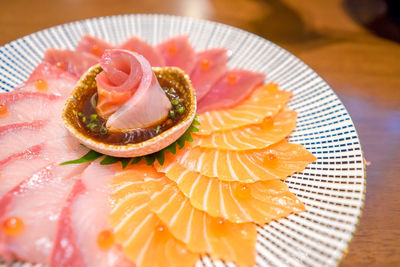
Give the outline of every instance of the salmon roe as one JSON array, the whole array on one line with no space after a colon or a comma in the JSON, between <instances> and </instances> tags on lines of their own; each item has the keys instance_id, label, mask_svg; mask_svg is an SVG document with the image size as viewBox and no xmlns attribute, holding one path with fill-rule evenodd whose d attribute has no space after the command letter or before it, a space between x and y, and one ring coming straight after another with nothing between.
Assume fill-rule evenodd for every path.
<instances>
[{"instance_id":1,"label":"salmon roe","mask_svg":"<svg viewBox=\"0 0 400 267\"><path fill-rule=\"evenodd\" d=\"M205 70L204 71L209 69L211 65L210 62L211 64L210 60L206 59L202 59L204 60L201 60L200 65L201 70Z\"/></svg>"},{"instance_id":2,"label":"salmon roe","mask_svg":"<svg viewBox=\"0 0 400 267\"><path fill-rule=\"evenodd\" d=\"M57 62L56 65L57 67L63 70L67 70L66 69L65 63L60 61L61 62Z\"/></svg>"},{"instance_id":3,"label":"salmon roe","mask_svg":"<svg viewBox=\"0 0 400 267\"><path fill-rule=\"evenodd\" d=\"M5 235L14 237L19 235L24 231L25 225L24 227L24 223L21 218L15 217L8 217L2 224L2 230Z\"/></svg>"},{"instance_id":4,"label":"salmon roe","mask_svg":"<svg viewBox=\"0 0 400 267\"><path fill-rule=\"evenodd\" d=\"M0 118L2 117L6 117L8 115L8 111L7 107L3 104L0 104Z\"/></svg>"},{"instance_id":5,"label":"salmon roe","mask_svg":"<svg viewBox=\"0 0 400 267\"><path fill-rule=\"evenodd\" d=\"M237 80L238 78L236 74L231 73L227 75L227 80L228 84L233 85L237 83Z\"/></svg>"},{"instance_id":6,"label":"salmon roe","mask_svg":"<svg viewBox=\"0 0 400 267\"><path fill-rule=\"evenodd\" d=\"M264 165L269 168L276 168L278 165L278 161L279 161L277 156L276 155L272 153L268 153L264 158Z\"/></svg>"},{"instance_id":7,"label":"salmon roe","mask_svg":"<svg viewBox=\"0 0 400 267\"><path fill-rule=\"evenodd\" d=\"M114 235L112 231L108 230L103 230L105 231L100 232L97 237L97 244L99 248L103 250L107 250L111 248L113 246L114 242Z\"/></svg>"},{"instance_id":8,"label":"salmon roe","mask_svg":"<svg viewBox=\"0 0 400 267\"><path fill-rule=\"evenodd\" d=\"M228 227L227 227L225 219L221 218L217 219L215 219L211 220L211 222L210 229L212 234L218 237L224 236L228 234Z\"/></svg>"},{"instance_id":9,"label":"salmon roe","mask_svg":"<svg viewBox=\"0 0 400 267\"><path fill-rule=\"evenodd\" d=\"M261 125L263 129L269 129L273 127L274 125L274 121L272 117L268 116L269 117L266 117Z\"/></svg>"},{"instance_id":10,"label":"salmon roe","mask_svg":"<svg viewBox=\"0 0 400 267\"><path fill-rule=\"evenodd\" d=\"M99 46L97 45L93 45L91 48L91 53L96 56L100 57L102 54L102 52Z\"/></svg>"},{"instance_id":11,"label":"salmon roe","mask_svg":"<svg viewBox=\"0 0 400 267\"><path fill-rule=\"evenodd\" d=\"M38 91L43 91L41 92L47 91L48 87L47 81L44 79L37 79L35 82L35 86Z\"/></svg>"},{"instance_id":12,"label":"salmon roe","mask_svg":"<svg viewBox=\"0 0 400 267\"><path fill-rule=\"evenodd\" d=\"M247 184L239 184L236 188L235 192L235 196L240 199L249 199L251 196L251 191Z\"/></svg>"},{"instance_id":13,"label":"salmon roe","mask_svg":"<svg viewBox=\"0 0 400 267\"><path fill-rule=\"evenodd\" d=\"M161 224L160 224L155 227L155 239L159 242L165 243L168 239L168 232L165 226Z\"/></svg>"},{"instance_id":14,"label":"salmon roe","mask_svg":"<svg viewBox=\"0 0 400 267\"><path fill-rule=\"evenodd\" d=\"M168 45L167 50L167 51L170 56L173 56L177 54L178 50L177 46L173 43L172 43Z\"/></svg>"}]
</instances>

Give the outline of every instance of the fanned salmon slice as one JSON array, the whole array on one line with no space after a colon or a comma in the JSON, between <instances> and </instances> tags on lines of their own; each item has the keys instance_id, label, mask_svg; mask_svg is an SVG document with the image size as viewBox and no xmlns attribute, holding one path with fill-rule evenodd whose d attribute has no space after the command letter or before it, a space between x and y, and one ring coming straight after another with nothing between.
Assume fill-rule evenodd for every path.
<instances>
[{"instance_id":1,"label":"fanned salmon slice","mask_svg":"<svg viewBox=\"0 0 400 267\"><path fill-rule=\"evenodd\" d=\"M191 171L174 162L165 162L163 166L156 164L157 171L165 172L167 177L176 183L182 193L191 200L190 202L194 208L204 211L214 217L220 217L235 223L254 222L260 224L264 224L277 219L287 216L292 213L297 213L305 211L305 207L297 197L291 193L285 183L279 180L262 181L249 184L244 184L237 182L222 182L217 179L204 176L196 172Z\"/></svg>"},{"instance_id":2,"label":"fanned salmon slice","mask_svg":"<svg viewBox=\"0 0 400 267\"><path fill-rule=\"evenodd\" d=\"M252 223L241 223L243 224L232 223L221 218L212 217L205 212L195 209L190 203L189 199L184 196L174 184L169 183L165 177L161 192L150 192L152 196L152 200L150 204L150 208L163 222L175 237L187 245L190 251L202 253L207 253L213 258L235 263L240 266L253 266L255 262L256 251L255 246L257 238L256 226Z\"/></svg>"},{"instance_id":3,"label":"fanned salmon slice","mask_svg":"<svg viewBox=\"0 0 400 267\"><path fill-rule=\"evenodd\" d=\"M285 140L283 140L262 150L236 151L227 151L197 147L193 147L187 145L175 155L167 153L167 160L174 160L188 169L209 177L216 177L222 181L236 181L246 183L277 179L284 179L296 172L301 172L310 163L317 159L301 145L289 143Z\"/></svg>"},{"instance_id":4,"label":"fanned salmon slice","mask_svg":"<svg viewBox=\"0 0 400 267\"><path fill-rule=\"evenodd\" d=\"M48 257L51 251L56 232L58 218L62 208L78 174L80 174L87 165L87 164L60 166L56 164L50 164L40 170L32 176L27 178L0 199L0 222L3 223L10 218L15 217L22 221L24 226L19 234L15 236L7 235L5 231L0 231L0 256L8 262L15 260L25 261L31 263L48 264Z\"/></svg>"},{"instance_id":5,"label":"fanned salmon slice","mask_svg":"<svg viewBox=\"0 0 400 267\"><path fill-rule=\"evenodd\" d=\"M283 110L274 117L272 118L269 117L265 118L263 122L259 124L250 125L228 131L214 132L209 135L199 135L194 140L193 145L208 148L213 148L221 150L231 150L238 151L256 149L262 149L283 139L291 133L296 126L296 122L297 112L290 110Z\"/></svg>"},{"instance_id":6,"label":"fanned salmon slice","mask_svg":"<svg viewBox=\"0 0 400 267\"><path fill-rule=\"evenodd\" d=\"M51 256L50 266L66 267L73 266L102 267L100 266L109 267L116 266L120 267L135 266L125 258L121 249L113 243L112 237L103 239L99 243L98 239L105 235L112 235L112 230L108 220L110 209L108 201L109 191L109 181L113 176L117 168L115 165L109 166L100 165L98 160L91 164L85 169L80 178L75 184L61 212L55 243Z\"/></svg>"},{"instance_id":7,"label":"fanned salmon slice","mask_svg":"<svg viewBox=\"0 0 400 267\"><path fill-rule=\"evenodd\" d=\"M40 92L9 92L0 94L0 104L6 107L6 112L0 116L0 126L17 123L26 122L31 122L35 120L59 119L65 101L60 96L53 94L48 94Z\"/></svg>"},{"instance_id":8,"label":"fanned salmon slice","mask_svg":"<svg viewBox=\"0 0 400 267\"><path fill-rule=\"evenodd\" d=\"M185 245L173 237L169 231L163 224L161 220L149 209L150 196L146 188L159 185L153 181L161 178L162 174L156 172L154 167L142 164L138 164L116 175L111 183L112 189L110 200L112 210L109 219L114 230L116 242L121 245L125 256L139 267L193 267L199 257L199 254L188 251Z\"/></svg>"},{"instance_id":9,"label":"fanned salmon slice","mask_svg":"<svg viewBox=\"0 0 400 267\"><path fill-rule=\"evenodd\" d=\"M260 123L267 117L273 117L282 109L290 98L292 94L289 92L278 90L278 85L273 83L256 88L254 91L249 97L234 107L228 109L211 111L200 114L198 119L201 124L199 130L198 134L208 135L216 131L225 131L252 124Z\"/></svg>"}]
</instances>

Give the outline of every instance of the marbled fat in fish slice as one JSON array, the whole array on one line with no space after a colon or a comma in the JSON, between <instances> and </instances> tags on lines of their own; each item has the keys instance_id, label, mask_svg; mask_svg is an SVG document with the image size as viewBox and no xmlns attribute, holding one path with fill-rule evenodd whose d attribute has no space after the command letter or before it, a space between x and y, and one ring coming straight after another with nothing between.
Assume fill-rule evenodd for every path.
<instances>
[{"instance_id":1,"label":"marbled fat in fish slice","mask_svg":"<svg viewBox=\"0 0 400 267\"><path fill-rule=\"evenodd\" d=\"M113 188L111 197L110 198L112 210L109 218L115 234L115 239L117 243L121 245L126 257L132 261L139 267L193 267L199 257L199 254L188 251L185 245L173 237L167 228L162 222L149 208L150 196L147 191L149 187L154 187L159 188L159 183L153 182L164 176L159 173L151 166L147 166L143 163L139 163L116 175L111 184Z\"/></svg>"},{"instance_id":2,"label":"marbled fat in fish slice","mask_svg":"<svg viewBox=\"0 0 400 267\"><path fill-rule=\"evenodd\" d=\"M163 67L165 66L165 62L163 57L160 51L159 50L138 37L135 36L130 38L121 45L120 44L120 48L132 51L140 54L148 60L152 67Z\"/></svg>"},{"instance_id":3,"label":"marbled fat in fish slice","mask_svg":"<svg viewBox=\"0 0 400 267\"><path fill-rule=\"evenodd\" d=\"M295 129L297 113L291 110L283 110L274 117L266 117L262 123L249 125L225 131L214 132L209 135L197 135L194 139L193 146L198 146L206 148L212 148L222 150L226 150L239 151L255 149L263 149L285 138Z\"/></svg>"},{"instance_id":4,"label":"marbled fat in fish slice","mask_svg":"<svg viewBox=\"0 0 400 267\"><path fill-rule=\"evenodd\" d=\"M225 131L253 124L261 123L266 117L273 117L283 108L292 95L290 92L278 90L278 84L266 84L268 85L261 86L255 89L253 93L246 99L234 107L228 109L211 111L200 114L198 119L201 124L199 128L200 131L195 134L207 135L217 131Z\"/></svg>"},{"instance_id":5,"label":"marbled fat in fish slice","mask_svg":"<svg viewBox=\"0 0 400 267\"><path fill-rule=\"evenodd\" d=\"M284 140L260 150L236 151L227 151L197 147L193 147L187 145L175 155L168 153L167 157L174 157L175 161L190 170L198 172L209 177L215 177L222 181L234 181L246 183L278 179L284 179L293 174L304 170L308 164L316 160L314 156L301 145L289 143Z\"/></svg>"},{"instance_id":6,"label":"marbled fat in fish slice","mask_svg":"<svg viewBox=\"0 0 400 267\"><path fill-rule=\"evenodd\" d=\"M196 59L195 63L194 68L190 74L190 78L192 82L192 84L196 91L196 98L198 102L209 92L213 84L227 71L228 51L226 48L215 48L211 49L205 50L196 53Z\"/></svg>"},{"instance_id":7,"label":"marbled fat in fish slice","mask_svg":"<svg viewBox=\"0 0 400 267\"><path fill-rule=\"evenodd\" d=\"M285 183L279 180L261 181L253 183L247 184L236 182L223 182L215 178L211 178L204 176L199 173L191 171L172 161L167 161L161 166L156 163L156 169L161 172L164 172L167 177L176 183L182 193L189 198L192 206L197 209L201 210L214 217L220 217L235 223L254 222L262 225L289 215L290 214L305 211L305 207L297 197L291 193Z\"/></svg>"},{"instance_id":8,"label":"marbled fat in fish slice","mask_svg":"<svg viewBox=\"0 0 400 267\"><path fill-rule=\"evenodd\" d=\"M194 49L190 43L187 35L179 35L166 40L159 44L157 48L161 53L164 59L166 66L172 66L179 67L189 75L193 69L195 64L196 56Z\"/></svg>"},{"instance_id":9,"label":"marbled fat in fish slice","mask_svg":"<svg viewBox=\"0 0 400 267\"><path fill-rule=\"evenodd\" d=\"M134 266L134 264L128 261L124 256L120 247L114 244L112 230L108 221L108 217L110 210L108 199L110 191L109 184L110 180L113 176L118 166L115 165L107 166L100 165L98 160L90 164L88 168L84 170L80 178L75 184L61 213L54 247L51 256L50 266L88 266L100 267L123 266Z\"/></svg>"}]
</instances>

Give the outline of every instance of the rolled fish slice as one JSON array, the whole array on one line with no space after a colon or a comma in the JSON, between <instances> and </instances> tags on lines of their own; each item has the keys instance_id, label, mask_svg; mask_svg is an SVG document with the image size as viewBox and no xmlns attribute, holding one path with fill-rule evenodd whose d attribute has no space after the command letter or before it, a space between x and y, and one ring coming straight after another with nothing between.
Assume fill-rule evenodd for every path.
<instances>
[{"instance_id":1,"label":"rolled fish slice","mask_svg":"<svg viewBox=\"0 0 400 267\"><path fill-rule=\"evenodd\" d=\"M305 211L305 207L297 197L291 193L285 183L279 180L262 181L249 184L244 184L237 182L222 182L215 178L210 178L189 170L174 162L165 162L162 166L156 164L157 170L165 173L167 177L176 183L179 189L185 196L189 198L192 206L197 209L201 210L214 217L220 217L235 223L254 222L261 225L285 217L292 213L297 213Z\"/></svg>"},{"instance_id":2,"label":"rolled fish slice","mask_svg":"<svg viewBox=\"0 0 400 267\"><path fill-rule=\"evenodd\" d=\"M157 48L163 56L166 66L173 66L181 68L185 72L189 75L195 66L196 54L194 49L190 43L187 35L179 35L166 40L159 44Z\"/></svg>"},{"instance_id":3,"label":"rolled fish slice","mask_svg":"<svg viewBox=\"0 0 400 267\"><path fill-rule=\"evenodd\" d=\"M173 237L169 231L162 222L149 208L150 196L145 188L156 187L160 184L153 182L163 176L152 167L141 163L115 175L111 183L113 188L110 200L112 209L109 218L115 234L115 239L117 243L121 245L124 253L127 258L136 263L137 267L193 267L199 257L199 254L188 251L185 245Z\"/></svg>"},{"instance_id":4,"label":"rolled fish slice","mask_svg":"<svg viewBox=\"0 0 400 267\"><path fill-rule=\"evenodd\" d=\"M198 134L207 135L217 131L225 131L241 127L248 125L261 123L267 117L274 117L285 105L290 98L292 94L289 92L278 90L278 84L268 84L257 88L256 88L250 96L234 107L228 109L211 111L200 114L198 119L201 124L199 130Z\"/></svg>"},{"instance_id":5,"label":"rolled fish slice","mask_svg":"<svg viewBox=\"0 0 400 267\"><path fill-rule=\"evenodd\" d=\"M226 151L197 147L193 147L187 145L175 155L168 153L167 157L173 157L175 161L191 171L195 171L209 177L215 177L222 181L235 181L245 183L252 183L258 181L262 181L278 179L285 179L296 172L300 172L306 168L308 164L317 159L301 145L289 143L284 140L261 150L237 151Z\"/></svg>"},{"instance_id":6,"label":"rolled fish slice","mask_svg":"<svg viewBox=\"0 0 400 267\"><path fill-rule=\"evenodd\" d=\"M207 94L198 102L198 113L203 113L207 111L229 108L234 106L249 96L253 92L255 88L263 83L265 79L265 75L261 73L240 69L233 69L228 71L219 78L211 87Z\"/></svg>"},{"instance_id":7,"label":"rolled fish slice","mask_svg":"<svg viewBox=\"0 0 400 267\"><path fill-rule=\"evenodd\" d=\"M224 131L214 132L209 135L198 135L194 139L193 146L198 146L206 148L212 148L222 150L226 150L239 151L255 149L263 149L285 138L295 129L297 113L291 110L283 110L274 117L266 117L262 123L258 124L248 125L240 128L236 128L228 131Z\"/></svg>"},{"instance_id":8,"label":"rolled fish slice","mask_svg":"<svg viewBox=\"0 0 400 267\"><path fill-rule=\"evenodd\" d=\"M108 201L110 190L109 185L109 181L117 169L117 165L106 166L100 165L98 160L89 165L83 172L79 179L75 182L74 186L61 212L55 243L50 258L50 266L88 266L103 267L122 266L133 266L135 265L127 260L119 246L115 245L113 241L113 235L111 227L108 221L108 215L110 211L110 207Z\"/></svg>"},{"instance_id":9,"label":"rolled fish slice","mask_svg":"<svg viewBox=\"0 0 400 267\"><path fill-rule=\"evenodd\" d=\"M163 57L160 51L154 47L143 40L135 36L130 38L121 45L120 48L123 49L129 50L137 53L140 54L148 60L152 67L161 67L165 66L165 62Z\"/></svg>"}]
</instances>

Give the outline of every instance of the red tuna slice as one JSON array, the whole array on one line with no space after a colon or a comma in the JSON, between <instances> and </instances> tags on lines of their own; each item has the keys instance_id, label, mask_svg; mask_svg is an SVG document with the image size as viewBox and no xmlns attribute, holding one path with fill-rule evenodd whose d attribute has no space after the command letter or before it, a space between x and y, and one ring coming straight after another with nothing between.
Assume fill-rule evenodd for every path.
<instances>
[{"instance_id":1,"label":"red tuna slice","mask_svg":"<svg viewBox=\"0 0 400 267\"><path fill-rule=\"evenodd\" d=\"M93 162L82 174L81 179L75 185L61 213L55 245L51 256L50 265L62 267L77 266L109 267L114 266L132 266L134 265L126 260L120 248L114 244L111 240L103 242L98 242L99 235L113 234L108 221L108 216L110 212L110 206L108 201L109 189L109 181L115 172L114 170L115 166L102 166L97 162Z\"/></svg>"},{"instance_id":2,"label":"red tuna slice","mask_svg":"<svg viewBox=\"0 0 400 267\"><path fill-rule=\"evenodd\" d=\"M54 162L59 163L79 158L89 151L78 143L72 136L68 138L61 138L48 142L41 143L27 148L26 150L13 154L6 158L0 161L0 198L6 193L17 185L26 178L29 177L42 168Z\"/></svg>"},{"instance_id":3,"label":"red tuna slice","mask_svg":"<svg viewBox=\"0 0 400 267\"><path fill-rule=\"evenodd\" d=\"M222 109L234 106L249 96L256 87L264 82L265 78L264 74L241 69L234 69L227 72L214 84L210 90L202 99L198 104L198 113L202 113L208 111L218 109Z\"/></svg>"},{"instance_id":4,"label":"red tuna slice","mask_svg":"<svg viewBox=\"0 0 400 267\"><path fill-rule=\"evenodd\" d=\"M68 96L74 87L77 81L77 77L47 62L43 62L38 65L26 82L18 88L16 88L16 91L37 91L41 92L52 93L63 96L65 98Z\"/></svg>"},{"instance_id":5,"label":"red tuna slice","mask_svg":"<svg viewBox=\"0 0 400 267\"><path fill-rule=\"evenodd\" d=\"M142 56L134 52L119 49L105 51L101 60L101 66L103 70L96 78L98 86L98 99L97 110L103 116L109 116L107 123L107 128L114 130L129 129L149 126L160 121L166 117L171 107L170 102L165 93L160 86L148 61Z\"/></svg>"},{"instance_id":6,"label":"red tuna slice","mask_svg":"<svg viewBox=\"0 0 400 267\"><path fill-rule=\"evenodd\" d=\"M165 66L165 62L163 57L159 50L154 47L146 42L137 37L132 37L120 46L120 48L132 51L142 55L143 56L147 59L152 67L161 67Z\"/></svg>"},{"instance_id":7,"label":"red tuna slice","mask_svg":"<svg viewBox=\"0 0 400 267\"><path fill-rule=\"evenodd\" d=\"M64 50L48 49L45 54L44 61L48 62L74 75L79 78L92 66L98 63L98 57L97 57L90 53L85 52L81 52L69 50Z\"/></svg>"},{"instance_id":8,"label":"red tuna slice","mask_svg":"<svg viewBox=\"0 0 400 267\"><path fill-rule=\"evenodd\" d=\"M6 111L0 115L0 126L17 123L26 122L31 122L35 120L39 120L56 119L61 121L61 112L64 105L64 99L58 95L39 92L9 92L0 94L0 104Z\"/></svg>"},{"instance_id":9,"label":"red tuna slice","mask_svg":"<svg viewBox=\"0 0 400 267\"><path fill-rule=\"evenodd\" d=\"M190 75L191 80L192 84L196 91L196 97L198 102L208 93L214 83L225 73L227 69L226 65L228 60L228 50L224 48L216 48L198 52L196 55L196 62L193 70Z\"/></svg>"},{"instance_id":10,"label":"red tuna slice","mask_svg":"<svg viewBox=\"0 0 400 267\"><path fill-rule=\"evenodd\" d=\"M48 264L48 260L53 246L57 230L57 224L61 211L78 175L88 166L85 164L60 166L57 164L50 164L24 180L0 199L0 221L3 225L7 219L16 218L22 221L24 226L22 232L15 236L7 235L5 231L0 231L0 256L8 262L15 260L27 262L35 264Z\"/></svg>"},{"instance_id":11,"label":"red tuna slice","mask_svg":"<svg viewBox=\"0 0 400 267\"><path fill-rule=\"evenodd\" d=\"M175 66L180 68L188 74L190 74L194 67L196 58L195 50L189 42L187 35L181 35L169 39L161 43L157 47L161 53L165 60L166 66Z\"/></svg>"},{"instance_id":12,"label":"red tuna slice","mask_svg":"<svg viewBox=\"0 0 400 267\"><path fill-rule=\"evenodd\" d=\"M76 50L78 52L86 52L91 54L97 57L101 57L105 50L114 48L114 46L96 37L89 35L84 35L78 44Z\"/></svg>"}]
</instances>

